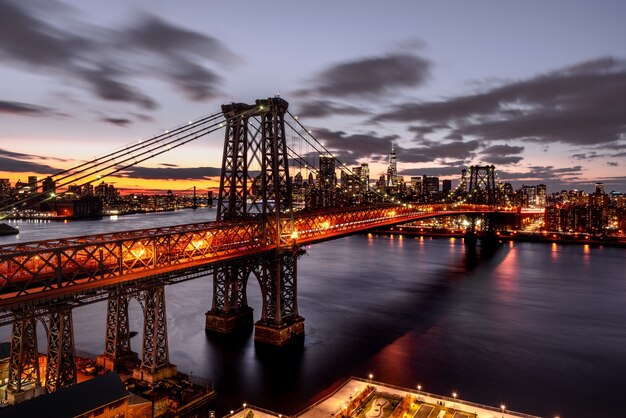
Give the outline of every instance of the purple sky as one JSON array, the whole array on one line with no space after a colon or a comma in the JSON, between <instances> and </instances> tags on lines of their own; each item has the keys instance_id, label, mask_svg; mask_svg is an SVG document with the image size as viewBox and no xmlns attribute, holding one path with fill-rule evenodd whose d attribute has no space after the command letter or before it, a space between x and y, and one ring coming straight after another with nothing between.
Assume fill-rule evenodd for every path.
<instances>
[{"instance_id":1,"label":"purple sky","mask_svg":"<svg viewBox=\"0 0 626 418\"><path fill-rule=\"evenodd\" d=\"M269 2L147 1L0 1L0 177L25 178L30 173L45 174L218 110L221 103L279 95L289 101L294 114L346 163L372 162L372 177L378 177L393 141L397 149L400 172L406 176L428 174L457 179L461 168L471 164L495 163L501 180L511 180L514 185L548 183L549 192L571 187L592 191L595 181L604 181L606 189L626 192L626 114L626 4L623 0L583 1L359 1ZM135 172L188 181L212 175L221 162L222 134L172 152Z\"/></svg>"}]
</instances>

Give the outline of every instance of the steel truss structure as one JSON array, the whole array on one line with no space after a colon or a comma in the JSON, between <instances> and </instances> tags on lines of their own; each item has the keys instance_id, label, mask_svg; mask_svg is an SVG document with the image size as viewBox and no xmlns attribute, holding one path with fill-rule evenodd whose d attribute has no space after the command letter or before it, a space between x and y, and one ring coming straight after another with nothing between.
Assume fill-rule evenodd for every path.
<instances>
[{"instance_id":1,"label":"steel truss structure","mask_svg":"<svg viewBox=\"0 0 626 418\"><path fill-rule=\"evenodd\" d=\"M294 249L296 250L284 250L267 256L261 259L258 268L253 271L258 280L261 288L263 302L260 323L269 326L278 326L292 322L299 318L297 303L297 261L298 257L304 254L304 250Z\"/></svg>"},{"instance_id":2,"label":"steel truss structure","mask_svg":"<svg viewBox=\"0 0 626 418\"><path fill-rule=\"evenodd\" d=\"M65 306L57 309L51 312L49 317L48 338L48 347L45 388L49 393L54 392L60 388L72 385L77 382L74 341L73 334L72 312L70 306Z\"/></svg>"},{"instance_id":3,"label":"steel truss structure","mask_svg":"<svg viewBox=\"0 0 626 418\"><path fill-rule=\"evenodd\" d=\"M470 166L470 177L468 202L479 204L486 204L489 206L495 206L496 202L495 166L493 164L489 166Z\"/></svg>"},{"instance_id":4,"label":"steel truss structure","mask_svg":"<svg viewBox=\"0 0 626 418\"><path fill-rule=\"evenodd\" d=\"M104 354L103 355L115 361L119 360L131 353L129 323L128 308L129 300L128 296L118 289L114 289L110 293L107 303L107 309L106 330Z\"/></svg>"},{"instance_id":5,"label":"steel truss structure","mask_svg":"<svg viewBox=\"0 0 626 418\"><path fill-rule=\"evenodd\" d=\"M30 313L22 312L17 312L14 317L11 341L11 349L9 371L8 391L19 393L28 388L35 386L41 386L36 328L36 317Z\"/></svg>"},{"instance_id":6,"label":"steel truss structure","mask_svg":"<svg viewBox=\"0 0 626 418\"><path fill-rule=\"evenodd\" d=\"M246 222L211 222L63 239L0 246L0 309L3 317L14 315L12 309L28 307L45 311L45 307L83 295L87 298L103 289L132 285L156 279L165 281L188 274L198 275L216 265L265 253L276 249L276 245L263 244L265 224L250 219ZM291 231L287 222L280 225L290 232L291 245L306 245L379 227L403 223L430 217L475 213L482 214L496 211L496 209L481 205L432 205L428 207L408 207L399 206L352 208L295 213Z\"/></svg>"},{"instance_id":7,"label":"steel truss structure","mask_svg":"<svg viewBox=\"0 0 626 418\"><path fill-rule=\"evenodd\" d=\"M142 360L140 369L154 374L159 369L170 366L169 359L166 316L166 310L164 286L159 286L154 288L144 291L144 304L143 308L144 316L144 327L142 351Z\"/></svg>"}]
</instances>

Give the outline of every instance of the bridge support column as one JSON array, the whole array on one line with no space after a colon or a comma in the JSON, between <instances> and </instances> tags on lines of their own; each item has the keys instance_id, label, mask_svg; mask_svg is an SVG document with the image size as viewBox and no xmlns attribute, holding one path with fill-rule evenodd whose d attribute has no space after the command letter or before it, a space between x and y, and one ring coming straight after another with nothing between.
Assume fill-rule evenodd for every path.
<instances>
[{"instance_id":1,"label":"bridge support column","mask_svg":"<svg viewBox=\"0 0 626 418\"><path fill-rule=\"evenodd\" d=\"M120 366L130 363L136 363L138 359L137 353L131 352L129 327L128 306L129 301L128 296L120 294L116 289L110 293L107 303L107 308L106 331L104 353L97 358L97 364L110 371L114 370L118 370Z\"/></svg>"},{"instance_id":2,"label":"bridge support column","mask_svg":"<svg viewBox=\"0 0 626 418\"><path fill-rule=\"evenodd\" d=\"M297 298L297 258L304 252L301 250L280 250L276 253L264 259L255 274L259 280L263 299L262 317L255 325L255 341L259 343L281 346L300 340L304 337L304 318L298 315Z\"/></svg>"},{"instance_id":3,"label":"bridge support column","mask_svg":"<svg viewBox=\"0 0 626 418\"><path fill-rule=\"evenodd\" d=\"M154 383L165 378L172 377L177 373L176 366L169 363L169 358L167 334L166 311L165 295L163 285L144 291L144 302L143 306L144 314L144 327L141 366L133 370L133 377L150 383Z\"/></svg>"},{"instance_id":4,"label":"bridge support column","mask_svg":"<svg viewBox=\"0 0 626 418\"><path fill-rule=\"evenodd\" d=\"M36 329L36 317L26 314L21 313L16 315L14 320L10 344L10 351L9 378L7 389L7 400L11 405L43 394L44 390L41 385Z\"/></svg>"},{"instance_id":5,"label":"bridge support column","mask_svg":"<svg viewBox=\"0 0 626 418\"><path fill-rule=\"evenodd\" d=\"M46 376L46 390L50 393L67 386L70 386L77 383L74 340L73 333L72 312L70 307L63 307L51 313L49 318L48 345Z\"/></svg>"},{"instance_id":6,"label":"bridge support column","mask_svg":"<svg viewBox=\"0 0 626 418\"><path fill-rule=\"evenodd\" d=\"M206 313L206 330L221 333L229 333L248 328L252 326L253 318L253 310L248 306L246 288L250 270L248 263L239 261L230 263L216 267L213 277L213 300L211 310Z\"/></svg>"}]
</instances>

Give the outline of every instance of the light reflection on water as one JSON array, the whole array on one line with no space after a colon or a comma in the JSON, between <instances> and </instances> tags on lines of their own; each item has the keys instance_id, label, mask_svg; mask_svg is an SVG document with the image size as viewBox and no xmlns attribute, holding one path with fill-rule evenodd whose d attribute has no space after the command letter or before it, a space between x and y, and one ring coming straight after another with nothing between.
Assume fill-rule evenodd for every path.
<instances>
[{"instance_id":1,"label":"light reflection on water","mask_svg":"<svg viewBox=\"0 0 626 418\"><path fill-rule=\"evenodd\" d=\"M303 348L277 353L255 349L251 333L232 340L204 334L204 313L211 307L212 283L210 276L166 288L170 358L182 371L213 380L220 395L217 410L223 412L245 401L285 413L293 413L322 389L348 376L374 373L375 379L413 388L419 382L425 390L448 395L456 388L461 398L497 406L504 401L508 408L546 416L560 414L567 417L616 416L612 405L626 390L626 259L623 249L528 243L510 243L492 251L466 249L461 240L360 235L311 246L299 262L299 311L305 318L306 336ZM215 212L197 210L153 215L135 215L111 220L58 223L21 223L19 241L132 229L210 220ZM74 310L76 349L97 354L103 351L105 306L103 302ZM258 319L261 301L258 283L250 280L247 297ZM140 305L134 300L130 307L131 330L142 331ZM139 351L142 343L139 336L132 339L133 350ZM3 327L0 332L6 340L11 327ZM16 237L3 237L0 243L14 242Z\"/></svg>"}]
</instances>

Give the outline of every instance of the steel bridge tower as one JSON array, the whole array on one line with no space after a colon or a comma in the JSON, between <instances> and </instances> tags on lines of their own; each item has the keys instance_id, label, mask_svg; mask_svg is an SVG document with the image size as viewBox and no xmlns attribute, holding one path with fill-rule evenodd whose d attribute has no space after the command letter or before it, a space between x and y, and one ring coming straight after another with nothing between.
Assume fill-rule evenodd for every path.
<instances>
[{"instance_id":1,"label":"steel bridge tower","mask_svg":"<svg viewBox=\"0 0 626 418\"><path fill-rule=\"evenodd\" d=\"M252 325L252 310L247 303L246 288L248 279L252 273L260 284L263 300L261 319L256 323L255 337L257 341L277 345L282 345L304 335L304 319L298 315L297 302L297 258L304 252L294 246L292 236L293 222L292 188L289 172L284 116L289 104L281 98L276 97L256 101L255 105L236 103L223 105L222 110L227 120L220 184L217 207L217 221L245 221L261 224L264 232L263 241L275 249L266 254L223 264L215 269L212 307L206 314L206 330L227 334ZM253 167L261 172L255 177L250 177ZM252 127L257 121L261 126Z\"/></svg>"},{"instance_id":2,"label":"steel bridge tower","mask_svg":"<svg viewBox=\"0 0 626 418\"><path fill-rule=\"evenodd\" d=\"M494 164L489 166L470 166L470 178L468 192L468 202L478 204L486 204L493 207L496 203L495 169Z\"/></svg>"}]
</instances>

